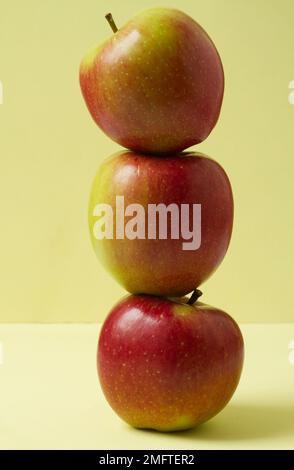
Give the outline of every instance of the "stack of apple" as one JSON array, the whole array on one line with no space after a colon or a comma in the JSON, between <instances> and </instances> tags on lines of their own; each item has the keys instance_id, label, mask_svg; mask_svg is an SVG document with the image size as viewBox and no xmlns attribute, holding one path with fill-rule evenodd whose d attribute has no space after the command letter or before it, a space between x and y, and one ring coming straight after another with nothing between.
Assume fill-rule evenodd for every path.
<instances>
[{"instance_id":1,"label":"stack of apple","mask_svg":"<svg viewBox=\"0 0 294 470\"><path fill-rule=\"evenodd\" d=\"M201 293L197 287L213 273L224 258L231 237L233 218L233 199L229 179L219 163L202 154L182 151L203 141L210 133L218 120L224 91L224 78L221 60L213 43L203 28L190 17L177 10L158 8L141 13L118 30L111 15L106 16L113 30L112 37L85 56L80 69L80 82L83 95L93 119L105 133L127 149L103 161L94 180L89 207L90 232L95 252L102 263L131 294L119 302L108 315L100 334L97 358L99 378L107 400L120 417L133 426L168 431L190 428L209 419L221 410L230 399L239 381L243 362L243 339L236 322L225 312L196 301ZM166 208L166 221L175 208L179 209L165 233L153 224L146 235L148 211L151 206L157 210ZM183 297L192 291L191 298Z\"/></svg>"}]
</instances>

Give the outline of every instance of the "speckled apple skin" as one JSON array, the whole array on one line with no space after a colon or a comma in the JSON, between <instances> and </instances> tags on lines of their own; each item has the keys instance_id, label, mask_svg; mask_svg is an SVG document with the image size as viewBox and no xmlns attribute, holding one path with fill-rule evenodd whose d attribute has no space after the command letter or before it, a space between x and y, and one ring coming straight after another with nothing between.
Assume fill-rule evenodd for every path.
<instances>
[{"instance_id":1,"label":"speckled apple skin","mask_svg":"<svg viewBox=\"0 0 294 470\"><path fill-rule=\"evenodd\" d=\"M168 153L183 150L206 139L218 120L224 92L224 75L221 60L213 43L205 31L192 18L177 10L162 8L154 8L146 11L135 17L103 44L91 51L83 60L80 67L80 85L87 106L94 120L107 135L126 148L145 153Z\"/></svg>"},{"instance_id":2,"label":"speckled apple skin","mask_svg":"<svg viewBox=\"0 0 294 470\"><path fill-rule=\"evenodd\" d=\"M228 403L238 384L243 364L244 348L242 336L239 328L233 319L222 311L198 302L192 306L161 298L144 295L129 296L118 303L109 314L102 328L99 340L97 358L98 372L103 392L114 411L125 421L134 427L143 428L150 428L162 431L172 431L191 428L213 417Z\"/></svg>"},{"instance_id":3,"label":"speckled apple skin","mask_svg":"<svg viewBox=\"0 0 294 470\"><path fill-rule=\"evenodd\" d=\"M125 150L103 161L99 168L93 183L89 203L89 226L91 239L94 250L100 262L127 291L137 294L143 293L166 296L180 296L189 293L206 280L220 264L225 255L231 238L233 219L233 200L231 187L227 175L218 163L202 154L190 153L177 154L163 158L139 154ZM201 245L197 250L183 251L184 238L172 239L170 229L167 234L167 239L143 239L115 239L116 227L114 216L114 239L96 240L93 230L97 217L92 215L96 204L105 203L111 205L115 214L116 195L124 196L126 206L133 203L140 203L148 214L148 204L182 204L189 204L190 212L189 224L192 228L192 204L201 204ZM148 220L146 215L146 228Z\"/></svg>"}]
</instances>

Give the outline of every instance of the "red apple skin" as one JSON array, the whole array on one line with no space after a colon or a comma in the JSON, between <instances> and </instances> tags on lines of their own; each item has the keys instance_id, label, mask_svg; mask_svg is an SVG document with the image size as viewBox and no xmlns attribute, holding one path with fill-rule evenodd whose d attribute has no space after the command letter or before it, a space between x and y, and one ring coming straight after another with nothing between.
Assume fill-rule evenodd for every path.
<instances>
[{"instance_id":1,"label":"red apple skin","mask_svg":"<svg viewBox=\"0 0 294 470\"><path fill-rule=\"evenodd\" d=\"M166 8L154 8L146 11L135 17L103 44L90 52L83 60L80 67L80 86L87 106L94 120L103 131L115 141L127 148L144 153L160 154L178 152L202 141L210 134L219 117L224 91L224 75L221 60L213 43L205 31L192 18L180 11Z\"/></svg>"},{"instance_id":2,"label":"red apple skin","mask_svg":"<svg viewBox=\"0 0 294 470\"><path fill-rule=\"evenodd\" d=\"M222 311L198 302L193 305L186 305L184 299L175 301L146 295L124 297L112 310L103 325L98 344L97 361L98 374L103 391L111 407L127 423L138 428L149 428L161 431L172 431L191 428L210 419L225 407L232 396L238 384L243 364L244 346L241 332L235 321L228 315Z\"/></svg>"},{"instance_id":3,"label":"red apple skin","mask_svg":"<svg viewBox=\"0 0 294 470\"><path fill-rule=\"evenodd\" d=\"M134 294L143 293L162 296L182 296L192 291L207 279L218 267L225 255L231 238L233 219L233 200L231 187L227 175L218 163L202 154L190 153L177 154L163 158L139 154L125 150L103 161L99 168L93 183L89 206L89 224L90 234L95 253L102 264L127 291ZM184 204L190 204L190 226L192 226L192 204L201 204L201 245L197 250L183 251L183 238L171 239L170 230L167 239L113 239L98 240L94 237L93 228L97 218L92 214L97 203L108 203L115 210L115 195L124 196L125 204L140 203L148 213L148 204Z\"/></svg>"}]
</instances>

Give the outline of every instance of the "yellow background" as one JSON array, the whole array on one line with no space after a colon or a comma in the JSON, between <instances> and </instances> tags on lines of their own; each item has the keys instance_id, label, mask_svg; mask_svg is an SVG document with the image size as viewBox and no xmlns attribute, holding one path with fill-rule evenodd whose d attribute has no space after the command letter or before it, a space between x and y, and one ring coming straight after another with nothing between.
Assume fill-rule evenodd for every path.
<instances>
[{"instance_id":1,"label":"yellow background","mask_svg":"<svg viewBox=\"0 0 294 470\"><path fill-rule=\"evenodd\" d=\"M293 337L294 324L247 324L241 325L246 347L246 358L240 383L232 399L222 412L206 423L188 431L166 433L134 429L122 421L109 406L98 383L95 367L95 358L98 330L95 324L1 325L1 339L4 345L4 359L2 365L0 359L0 388L1 392L0 411L0 449L178 449L195 449L197 465L197 451L203 449L294 449L294 408L293 404L294 390L294 349L288 349L288 343Z\"/></svg>"},{"instance_id":2,"label":"yellow background","mask_svg":"<svg viewBox=\"0 0 294 470\"><path fill-rule=\"evenodd\" d=\"M0 205L1 227L0 262L0 322L50 322L101 321L113 304L124 292L98 264L90 244L87 226L87 204L90 185L100 161L120 148L98 129L91 119L82 100L78 82L79 61L88 50L111 34L103 15L111 10L119 27L139 10L154 5L177 7L194 17L208 32L216 44L223 61L226 78L226 89L220 121L209 138L196 148L221 162L230 177L235 197L235 222L232 242L227 256L218 271L203 287L203 301L223 308L239 321L264 322L293 321L294 302L292 296L294 273L293 252L294 228L293 213L294 191L294 106L288 102L290 80L294 80L294 4L293 0L252 0L144 1L48 0L0 0L0 79L3 84L4 102L0 106Z\"/></svg>"}]
</instances>

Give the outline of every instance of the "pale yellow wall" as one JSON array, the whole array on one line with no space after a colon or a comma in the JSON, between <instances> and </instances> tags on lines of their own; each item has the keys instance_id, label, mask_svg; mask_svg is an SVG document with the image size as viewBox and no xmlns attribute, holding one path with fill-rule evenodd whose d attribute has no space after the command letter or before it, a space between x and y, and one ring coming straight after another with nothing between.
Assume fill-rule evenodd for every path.
<instances>
[{"instance_id":1,"label":"pale yellow wall","mask_svg":"<svg viewBox=\"0 0 294 470\"><path fill-rule=\"evenodd\" d=\"M3 102L0 106L0 206L1 228L0 261L0 321L100 321L124 291L99 267L89 242L86 217L89 188L99 162L119 148L99 130L91 120L82 100L78 83L78 70L80 59L89 48L112 33L103 18L105 12L112 11L119 26L139 10L149 6L162 5L181 8L201 23L215 41L222 57L226 76L226 92L220 120L212 135L198 149L219 160L229 174L234 191L236 216L233 237L229 252L220 269L203 287L203 300L225 309L240 321L294 321L293 283L294 279L293 247L294 235L293 205L294 197L294 106L288 102L289 82L294 79L294 0L260 0L136 1L0 0L0 79L3 85Z\"/></svg>"}]
</instances>

